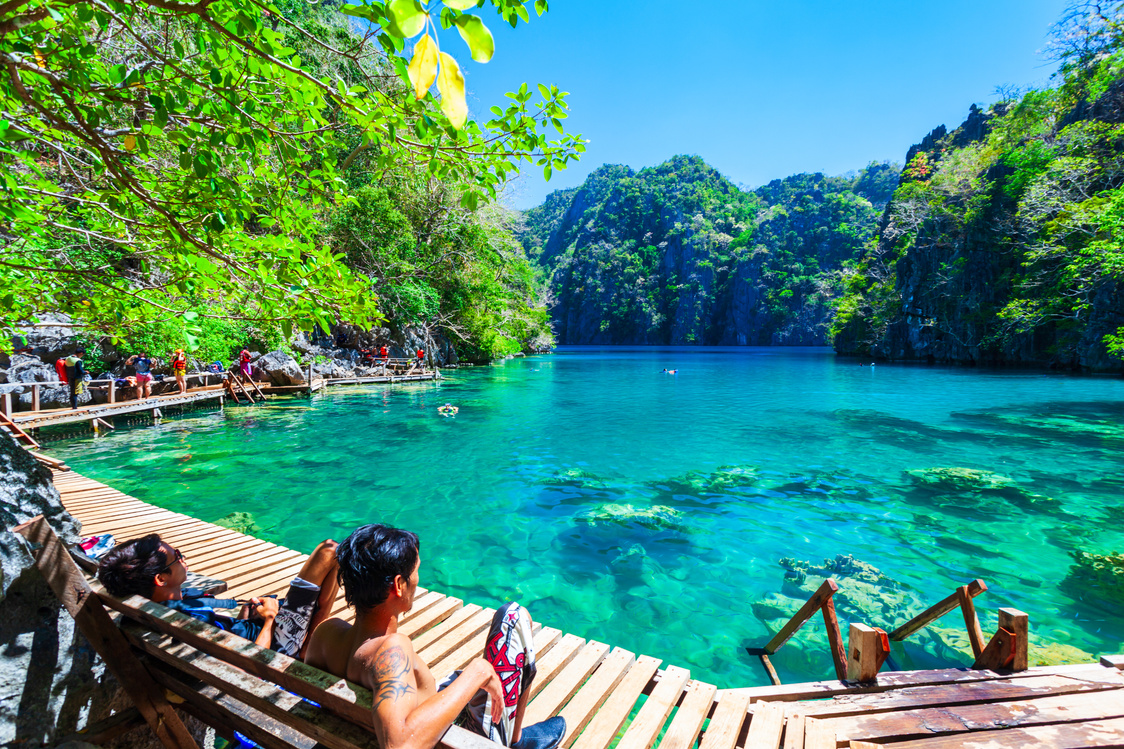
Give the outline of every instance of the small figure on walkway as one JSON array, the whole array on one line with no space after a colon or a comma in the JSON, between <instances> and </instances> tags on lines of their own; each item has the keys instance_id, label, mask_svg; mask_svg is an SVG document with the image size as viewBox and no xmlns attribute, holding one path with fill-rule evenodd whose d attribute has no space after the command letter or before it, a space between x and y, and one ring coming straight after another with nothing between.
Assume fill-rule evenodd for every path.
<instances>
[{"instance_id":1,"label":"small figure on walkway","mask_svg":"<svg viewBox=\"0 0 1124 749\"><path fill-rule=\"evenodd\" d=\"M187 359L183 349L176 349L172 356L171 363L172 369L181 395L186 394L187 390L186 381L186 375Z\"/></svg>"},{"instance_id":2,"label":"small figure on walkway","mask_svg":"<svg viewBox=\"0 0 1124 749\"><path fill-rule=\"evenodd\" d=\"M65 367L66 381L69 385L70 400L72 409L77 409L77 403L78 395L84 391L84 382L85 370L84 363L82 358L86 353L85 349L80 348L72 355L65 359Z\"/></svg>"},{"instance_id":3,"label":"small figure on walkway","mask_svg":"<svg viewBox=\"0 0 1124 749\"><path fill-rule=\"evenodd\" d=\"M131 365L135 368L137 386L139 391L138 396L142 399L148 399L151 395L151 384L152 380L151 367L151 361L146 351L140 354L131 356L126 362L126 366Z\"/></svg>"},{"instance_id":4,"label":"small figure on walkway","mask_svg":"<svg viewBox=\"0 0 1124 749\"><path fill-rule=\"evenodd\" d=\"M417 351L417 364L423 371L425 367L425 353L424 349L420 348Z\"/></svg>"},{"instance_id":5,"label":"small figure on walkway","mask_svg":"<svg viewBox=\"0 0 1124 749\"><path fill-rule=\"evenodd\" d=\"M239 365L241 375L244 381L249 382L252 378L251 360L251 356L248 350L244 348L241 351L239 355Z\"/></svg>"},{"instance_id":6,"label":"small figure on walkway","mask_svg":"<svg viewBox=\"0 0 1124 749\"><path fill-rule=\"evenodd\" d=\"M384 371L388 363L389 354L387 346L383 345L379 349L379 355L382 360L382 364L384 369Z\"/></svg>"},{"instance_id":7,"label":"small figure on walkway","mask_svg":"<svg viewBox=\"0 0 1124 749\"><path fill-rule=\"evenodd\" d=\"M98 578L111 594L118 597L139 595L252 641L256 644L293 657L303 658L311 638L307 636L329 615L338 589L336 555L336 543L329 538L319 544L290 584L285 598L253 597L243 605L238 618L217 614L215 609L236 608L240 602L232 599L216 599L195 588L183 588L189 569L183 554L154 533L116 546L103 557L99 565Z\"/></svg>"}]
</instances>

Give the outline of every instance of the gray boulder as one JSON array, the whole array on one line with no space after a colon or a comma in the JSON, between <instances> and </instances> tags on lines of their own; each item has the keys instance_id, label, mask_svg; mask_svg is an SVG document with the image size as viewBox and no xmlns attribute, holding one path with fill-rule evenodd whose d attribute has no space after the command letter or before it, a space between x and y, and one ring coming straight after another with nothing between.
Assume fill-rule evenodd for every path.
<instances>
[{"instance_id":1,"label":"gray boulder","mask_svg":"<svg viewBox=\"0 0 1124 749\"><path fill-rule=\"evenodd\" d=\"M45 363L35 356L15 355L12 359L12 365L6 372L8 383L27 383L25 387L8 389L18 399L19 407L23 409L30 409L32 404L31 383L56 382L58 377L53 365ZM40 389L40 408L60 408L69 406L69 390L67 386L45 386ZM88 389L78 395L78 401L80 405L91 403L91 396Z\"/></svg>"},{"instance_id":2,"label":"gray boulder","mask_svg":"<svg viewBox=\"0 0 1124 749\"><path fill-rule=\"evenodd\" d=\"M252 363L255 380L266 381L278 386L299 385L306 383L306 376L302 368L292 356L278 350L265 354Z\"/></svg>"}]
</instances>

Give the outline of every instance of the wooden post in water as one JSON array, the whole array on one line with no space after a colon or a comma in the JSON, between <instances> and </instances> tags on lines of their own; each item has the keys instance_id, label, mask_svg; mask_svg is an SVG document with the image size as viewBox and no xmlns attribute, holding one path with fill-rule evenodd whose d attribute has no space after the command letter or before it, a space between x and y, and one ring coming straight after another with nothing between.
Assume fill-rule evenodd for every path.
<instances>
[{"instance_id":1,"label":"wooden post in water","mask_svg":"<svg viewBox=\"0 0 1124 749\"><path fill-rule=\"evenodd\" d=\"M40 410L40 384L33 384L31 389L32 401L32 410L36 411Z\"/></svg>"},{"instance_id":2,"label":"wooden post in water","mask_svg":"<svg viewBox=\"0 0 1124 749\"><path fill-rule=\"evenodd\" d=\"M312 385L313 369L313 364L310 360L308 367L308 377L307 381L308 389L308 393L312 395L313 389Z\"/></svg>"}]
</instances>

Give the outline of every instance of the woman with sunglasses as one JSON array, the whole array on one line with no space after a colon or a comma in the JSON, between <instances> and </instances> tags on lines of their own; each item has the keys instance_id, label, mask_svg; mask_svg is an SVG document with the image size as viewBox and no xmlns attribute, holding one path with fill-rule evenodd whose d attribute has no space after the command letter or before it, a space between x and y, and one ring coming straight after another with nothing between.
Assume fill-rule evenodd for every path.
<instances>
[{"instance_id":1,"label":"woman with sunglasses","mask_svg":"<svg viewBox=\"0 0 1124 749\"><path fill-rule=\"evenodd\" d=\"M338 589L335 542L329 539L321 543L308 558L283 599L265 596L252 598L245 603L232 599L219 599L202 593L199 589L183 587L188 571L188 563L182 553L154 533L116 546L100 560L98 578L111 594L118 597L140 595L252 641L256 644L294 657L303 658L311 632L328 616ZM240 608L235 618L218 611Z\"/></svg>"}]
</instances>

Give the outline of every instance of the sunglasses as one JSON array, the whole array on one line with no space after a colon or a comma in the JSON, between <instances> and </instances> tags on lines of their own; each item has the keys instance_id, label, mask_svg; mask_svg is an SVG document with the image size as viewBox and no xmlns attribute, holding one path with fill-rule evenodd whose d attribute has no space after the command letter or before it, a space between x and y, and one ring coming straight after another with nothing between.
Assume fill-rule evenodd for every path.
<instances>
[{"instance_id":1,"label":"sunglasses","mask_svg":"<svg viewBox=\"0 0 1124 749\"><path fill-rule=\"evenodd\" d=\"M172 550L174 555L171 561L170 561L163 567L159 570L158 574L169 571L172 566L184 559L184 555L176 548L172 546Z\"/></svg>"}]
</instances>

